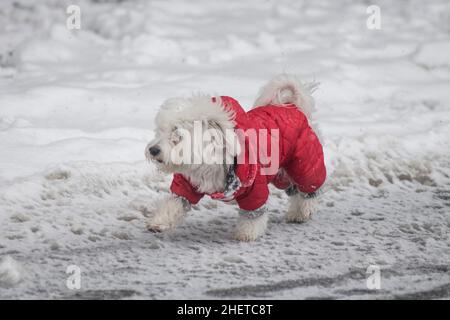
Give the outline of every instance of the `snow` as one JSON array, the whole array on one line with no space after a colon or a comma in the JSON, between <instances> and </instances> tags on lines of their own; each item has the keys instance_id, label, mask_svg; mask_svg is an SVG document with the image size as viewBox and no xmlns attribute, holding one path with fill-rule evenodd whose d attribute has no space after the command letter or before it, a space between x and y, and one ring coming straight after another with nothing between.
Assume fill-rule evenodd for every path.
<instances>
[{"instance_id":1,"label":"snow","mask_svg":"<svg viewBox=\"0 0 450 320\"><path fill-rule=\"evenodd\" d=\"M22 278L21 273L21 268L19 264L15 260L9 256L4 256L0 261L0 287L6 287L13 286L21 281Z\"/></svg>"},{"instance_id":2,"label":"snow","mask_svg":"<svg viewBox=\"0 0 450 320\"><path fill-rule=\"evenodd\" d=\"M0 5L0 225L0 283L0 298L287 298L450 298L449 252L450 204L450 60L450 7L447 1L376 2L381 7L382 23L380 31L366 29L366 3L350 1L196 1L57 1L5 0ZM159 105L165 98L199 91L232 96L249 109L260 87L274 75L282 72L297 73L304 81L319 80L314 118L322 133L329 177L319 213L307 224L293 225L281 221L288 202L284 193L274 189L269 202L270 217L268 234L255 243L240 243L230 239L237 214L235 206L203 198L180 228L166 234L148 234L144 224L159 198L167 193L170 179L144 160L144 146L152 138L153 120ZM81 7L81 30L66 30L66 6L76 3ZM66 288L67 266L76 265L82 269L82 287L78 292ZM381 290L367 290L366 271L371 264L381 267ZM18 264L28 271L26 278L22 279Z\"/></svg>"},{"instance_id":3,"label":"snow","mask_svg":"<svg viewBox=\"0 0 450 320\"><path fill-rule=\"evenodd\" d=\"M450 50L450 41L438 41L436 42L426 43L420 48L418 53L415 58L416 62L421 64L426 67L430 68L443 67L450 68L450 58L448 54Z\"/></svg>"}]
</instances>

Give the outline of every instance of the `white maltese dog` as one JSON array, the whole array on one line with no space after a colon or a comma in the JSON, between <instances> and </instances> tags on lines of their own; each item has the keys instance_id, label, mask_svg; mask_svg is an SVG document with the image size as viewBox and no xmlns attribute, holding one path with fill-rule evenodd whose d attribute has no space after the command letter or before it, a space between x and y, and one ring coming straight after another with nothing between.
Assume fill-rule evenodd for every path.
<instances>
[{"instance_id":1,"label":"white maltese dog","mask_svg":"<svg viewBox=\"0 0 450 320\"><path fill-rule=\"evenodd\" d=\"M170 188L171 194L167 199L161 200L147 226L150 231L159 232L173 229L183 221L192 204L196 204L204 195L223 201L235 201L239 208L239 218L235 232L235 239L246 241L255 240L265 232L268 220L265 207L269 192L268 184L272 182L277 188L284 189L290 198L290 204L285 217L287 222L305 222L315 210L319 188L323 185L326 175L322 146L314 131L310 126L310 118L314 102L311 94L315 88L314 84L303 84L293 76L283 74L276 77L262 88L253 108L246 113L235 99L225 96L219 97L204 95L168 99L161 107L156 117L156 130L155 139L148 144L145 151L146 157L153 162L162 171L173 174L173 180Z\"/></svg>"}]
</instances>

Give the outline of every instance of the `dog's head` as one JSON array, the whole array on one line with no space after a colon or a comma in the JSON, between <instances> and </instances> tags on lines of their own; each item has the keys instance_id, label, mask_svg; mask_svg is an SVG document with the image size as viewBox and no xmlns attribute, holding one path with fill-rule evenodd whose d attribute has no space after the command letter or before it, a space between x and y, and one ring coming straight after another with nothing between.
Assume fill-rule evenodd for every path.
<instances>
[{"instance_id":1,"label":"dog's head","mask_svg":"<svg viewBox=\"0 0 450 320\"><path fill-rule=\"evenodd\" d=\"M182 173L206 165L229 163L239 152L239 145L234 131L233 112L228 111L223 108L221 99L203 95L198 95L188 98L172 98L163 103L155 119L156 126L154 139L146 146L145 153L147 159L155 163L162 171L170 173Z\"/></svg>"}]
</instances>

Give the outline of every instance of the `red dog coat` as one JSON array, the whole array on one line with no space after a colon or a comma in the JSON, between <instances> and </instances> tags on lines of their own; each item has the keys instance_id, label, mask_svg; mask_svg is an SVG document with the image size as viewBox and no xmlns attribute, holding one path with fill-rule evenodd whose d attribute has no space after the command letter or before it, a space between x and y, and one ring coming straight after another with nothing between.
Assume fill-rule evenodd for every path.
<instances>
[{"instance_id":1,"label":"red dog coat","mask_svg":"<svg viewBox=\"0 0 450 320\"><path fill-rule=\"evenodd\" d=\"M239 163L233 167L234 173L239 179L240 183L237 190L233 190L232 198L228 198L222 193L210 194L211 198L226 200L236 200L240 208L244 210L255 210L261 207L267 200L269 194L268 183L272 183L280 189L286 189L291 183L295 184L299 191L305 193L312 193L318 190L324 183L326 176L326 171L322 146L316 135L309 125L306 117L300 109L293 104L272 105L257 107L246 113L235 99L229 97L221 97L223 106L227 110L232 110L234 114L235 129L245 130L250 128L261 129L279 129L279 165L280 169L277 174L269 175L261 175L261 169L265 167L259 161L255 164L249 164L247 155L245 163ZM195 204L205 195L197 191L195 187L181 174L175 174L170 188L173 193L187 199L190 203ZM245 143L245 149L248 149L249 145ZM248 153L249 149L240 151Z\"/></svg>"}]
</instances>

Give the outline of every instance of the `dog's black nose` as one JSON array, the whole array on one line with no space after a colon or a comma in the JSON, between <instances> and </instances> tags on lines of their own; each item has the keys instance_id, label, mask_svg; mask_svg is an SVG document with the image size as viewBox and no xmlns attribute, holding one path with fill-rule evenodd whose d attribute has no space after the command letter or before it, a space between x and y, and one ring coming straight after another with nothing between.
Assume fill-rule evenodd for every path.
<instances>
[{"instance_id":1,"label":"dog's black nose","mask_svg":"<svg viewBox=\"0 0 450 320\"><path fill-rule=\"evenodd\" d=\"M157 146L153 146L149 148L149 151L152 156L157 156L160 152L161 151L159 147Z\"/></svg>"}]
</instances>

